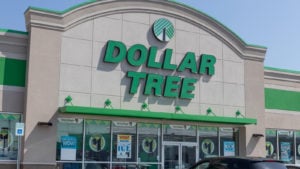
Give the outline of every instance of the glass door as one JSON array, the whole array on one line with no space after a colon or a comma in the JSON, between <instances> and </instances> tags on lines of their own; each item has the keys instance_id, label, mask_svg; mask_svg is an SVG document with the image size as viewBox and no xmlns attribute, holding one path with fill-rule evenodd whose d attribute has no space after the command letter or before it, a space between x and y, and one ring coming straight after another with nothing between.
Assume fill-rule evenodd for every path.
<instances>
[{"instance_id":1,"label":"glass door","mask_svg":"<svg viewBox=\"0 0 300 169\"><path fill-rule=\"evenodd\" d=\"M192 143L165 143L164 148L164 169L183 169L188 168L193 164L196 162L196 144Z\"/></svg>"}]
</instances>

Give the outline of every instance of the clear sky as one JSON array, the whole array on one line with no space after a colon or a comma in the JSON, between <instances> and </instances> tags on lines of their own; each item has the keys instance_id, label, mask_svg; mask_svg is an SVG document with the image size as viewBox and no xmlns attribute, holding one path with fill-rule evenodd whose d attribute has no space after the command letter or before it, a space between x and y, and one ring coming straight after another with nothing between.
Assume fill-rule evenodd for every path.
<instances>
[{"instance_id":1,"label":"clear sky","mask_svg":"<svg viewBox=\"0 0 300 169\"><path fill-rule=\"evenodd\" d=\"M234 32L248 44L253 44L268 47L265 62L265 66L300 71L300 0L176 0L201 11L214 18L226 26ZM0 28L5 29L11 29L15 30L26 31L25 26L24 11L30 6L38 7L56 10L60 11L88 0L4 0L0 6Z\"/></svg>"}]
</instances>

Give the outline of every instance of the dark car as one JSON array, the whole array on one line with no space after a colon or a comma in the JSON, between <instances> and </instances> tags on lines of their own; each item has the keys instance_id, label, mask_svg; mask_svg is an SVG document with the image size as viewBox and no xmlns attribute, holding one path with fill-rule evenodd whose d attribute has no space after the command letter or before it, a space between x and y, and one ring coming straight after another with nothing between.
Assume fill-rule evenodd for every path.
<instances>
[{"instance_id":1,"label":"dark car","mask_svg":"<svg viewBox=\"0 0 300 169\"><path fill-rule=\"evenodd\" d=\"M201 160L191 167L189 168L192 169L287 169L285 165L281 161L270 159L263 158L259 158L245 157L246 158L240 157L214 157L212 158L208 158Z\"/></svg>"},{"instance_id":2,"label":"dark car","mask_svg":"<svg viewBox=\"0 0 300 169\"><path fill-rule=\"evenodd\" d=\"M300 166L299 165L287 164L286 167L288 169L300 169Z\"/></svg>"}]
</instances>

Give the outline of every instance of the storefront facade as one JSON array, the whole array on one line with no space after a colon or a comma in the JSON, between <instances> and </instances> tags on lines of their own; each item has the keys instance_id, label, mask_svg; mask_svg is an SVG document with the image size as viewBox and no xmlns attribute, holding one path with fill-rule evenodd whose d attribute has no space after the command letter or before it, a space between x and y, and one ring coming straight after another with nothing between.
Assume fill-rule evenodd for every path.
<instances>
[{"instance_id":1,"label":"storefront facade","mask_svg":"<svg viewBox=\"0 0 300 169\"><path fill-rule=\"evenodd\" d=\"M130 0L126 1L91 1L60 12L30 7L25 13L28 33L2 29L0 39L0 55L3 63L1 120L0 168L15 168L19 163L22 168L84 168L88 169L101 168L185 168L200 159L211 156L266 156L266 144L269 156L277 153L276 158L284 159L288 157L287 162L296 163L296 152L298 131L300 127L296 122L300 110L296 100L300 97L299 73L267 68L263 64L266 48L247 44L225 26L201 12L176 2L151 0L147 1ZM25 136L14 136L17 122L25 122ZM278 106L278 94L292 102ZM292 134L292 138L280 137L283 132ZM288 156L284 156L284 150L293 150ZM291 124L292 119L296 124Z\"/></svg>"}]
</instances>

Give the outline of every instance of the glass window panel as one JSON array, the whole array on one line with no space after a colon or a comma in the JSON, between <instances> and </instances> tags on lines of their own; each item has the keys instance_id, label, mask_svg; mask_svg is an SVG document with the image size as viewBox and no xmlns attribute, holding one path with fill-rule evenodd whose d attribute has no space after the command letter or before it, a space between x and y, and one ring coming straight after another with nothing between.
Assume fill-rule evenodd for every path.
<instances>
[{"instance_id":1,"label":"glass window panel","mask_svg":"<svg viewBox=\"0 0 300 169\"><path fill-rule=\"evenodd\" d=\"M111 143L110 123L109 121L95 120L85 120L86 127L85 128L86 132L85 133L85 160L88 161L110 161L110 148L111 146L110 141Z\"/></svg>"},{"instance_id":2,"label":"glass window panel","mask_svg":"<svg viewBox=\"0 0 300 169\"><path fill-rule=\"evenodd\" d=\"M300 164L300 131L296 131L295 133L296 139L296 164Z\"/></svg>"},{"instance_id":3,"label":"glass window panel","mask_svg":"<svg viewBox=\"0 0 300 169\"><path fill-rule=\"evenodd\" d=\"M20 115L14 114L0 113L0 161L3 160L7 161L8 160L15 160L17 159L18 149L18 138L19 137L15 136L15 127L16 123L20 121Z\"/></svg>"},{"instance_id":4,"label":"glass window panel","mask_svg":"<svg viewBox=\"0 0 300 169\"><path fill-rule=\"evenodd\" d=\"M138 126L138 130L139 138L138 142L139 148L139 152L138 161L141 162L159 162L161 157L160 158L161 142L161 133L160 135L161 129L161 125L159 124L145 123L139 123Z\"/></svg>"},{"instance_id":5,"label":"glass window panel","mask_svg":"<svg viewBox=\"0 0 300 169\"><path fill-rule=\"evenodd\" d=\"M276 130L271 129L267 129L266 132L266 157L269 158L277 159L277 139L276 141L277 135Z\"/></svg>"},{"instance_id":6,"label":"glass window panel","mask_svg":"<svg viewBox=\"0 0 300 169\"><path fill-rule=\"evenodd\" d=\"M196 146L181 146L182 160L182 168L190 168L195 162L196 164Z\"/></svg>"},{"instance_id":7,"label":"glass window panel","mask_svg":"<svg viewBox=\"0 0 300 169\"><path fill-rule=\"evenodd\" d=\"M285 162L286 163L294 163L294 138L293 131L282 130L278 130L279 148L279 156L280 160Z\"/></svg>"},{"instance_id":8,"label":"glass window panel","mask_svg":"<svg viewBox=\"0 0 300 169\"><path fill-rule=\"evenodd\" d=\"M216 127L200 127L198 128L199 134L199 148L200 152L199 155L200 159L202 159L208 157L218 156L219 149L218 134L218 128Z\"/></svg>"},{"instance_id":9,"label":"glass window panel","mask_svg":"<svg viewBox=\"0 0 300 169\"><path fill-rule=\"evenodd\" d=\"M80 163L58 163L57 166L59 169L82 169L82 164Z\"/></svg>"},{"instance_id":10,"label":"glass window panel","mask_svg":"<svg viewBox=\"0 0 300 169\"><path fill-rule=\"evenodd\" d=\"M64 160L73 161L81 161L82 159L82 154L83 134L83 121L82 119L72 118L58 118L57 133L57 160L59 160L66 161Z\"/></svg>"},{"instance_id":11,"label":"glass window panel","mask_svg":"<svg viewBox=\"0 0 300 169\"><path fill-rule=\"evenodd\" d=\"M110 167L110 165L106 163L85 163L84 168L87 169L109 169Z\"/></svg>"},{"instance_id":12,"label":"glass window panel","mask_svg":"<svg viewBox=\"0 0 300 169\"><path fill-rule=\"evenodd\" d=\"M220 128L219 132L220 138L220 150L221 156L238 156L238 147L239 139L238 141L239 135L239 130L235 128Z\"/></svg>"},{"instance_id":13,"label":"glass window panel","mask_svg":"<svg viewBox=\"0 0 300 169\"><path fill-rule=\"evenodd\" d=\"M113 129L113 150L112 155L114 163L115 162L121 162L125 163L130 162L136 162L136 144L137 146L136 139L136 123L134 122L129 122L115 121L112 123Z\"/></svg>"},{"instance_id":14,"label":"glass window panel","mask_svg":"<svg viewBox=\"0 0 300 169\"><path fill-rule=\"evenodd\" d=\"M164 141L172 141L189 142L195 142L197 141L196 132L196 126L184 125L163 125L163 130L164 138L163 136Z\"/></svg>"},{"instance_id":15,"label":"glass window panel","mask_svg":"<svg viewBox=\"0 0 300 169\"><path fill-rule=\"evenodd\" d=\"M161 165L159 164L150 164L144 163L146 164L139 164L137 167L137 168L142 169L161 169Z\"/></svg>"}]
</instances>

